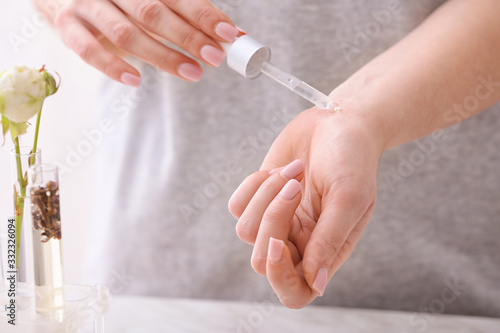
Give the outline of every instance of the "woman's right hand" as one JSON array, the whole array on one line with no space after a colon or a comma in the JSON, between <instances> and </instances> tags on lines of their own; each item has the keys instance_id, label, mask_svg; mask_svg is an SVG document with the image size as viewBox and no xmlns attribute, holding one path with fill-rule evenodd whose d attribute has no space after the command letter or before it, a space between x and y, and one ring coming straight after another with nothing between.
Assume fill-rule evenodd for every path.
<instances>
[{"instance_id":1,"label":"woman's right hand","mask_svg":"<svg viewBox=\"0 0 500 333\"><path fill-rule=\"evenodd\" d=\"M56 13L54 24L65 44L72 49L86 62L113 79L132 86L140 86L140 74L136 69L122 59L123 51L138 58L168 73L189 81L199 81L202 75L202 69L196 59L213 66L219 66L223 60L225 55L218 42L232 42L238 32L231 20L207 0L71 0ZM171 42L189 53L193 59L163 44L162 40Z\"/></svg>"}]
</instances>

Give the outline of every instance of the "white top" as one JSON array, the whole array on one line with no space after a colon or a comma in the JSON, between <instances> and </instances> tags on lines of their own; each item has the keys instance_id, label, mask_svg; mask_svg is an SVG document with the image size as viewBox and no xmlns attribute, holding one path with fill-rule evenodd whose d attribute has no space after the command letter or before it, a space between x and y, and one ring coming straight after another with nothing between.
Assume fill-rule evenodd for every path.
<instances>
[{"instance_id":1,"label":"white top","mask_svg":"<svg viewBox=\"0 0 500 333\"><path fill-rule=\"evenodd\" d=\"M236 221L227 210L227 200L244 178L258 169L269 147L286 123L311 104L264 76L248 81L226 66L206 69L200 83L190 83L165 75L150 66L138 64L144 81L138 90L108 80L103 87L101 114L117 126L96 150L100 164L97 179L99 193L95 193L96 209L93 221L94 262L90 270L97 281L109 286L112 293L243 300L266 300L272 291L266 279L253 271L250 265L251 247L238 240L234 229ZM377 205L372 219L351 257L333 277L324 296L314 303L338 306L424 311L438 304L444 288L454 288L460 296L437 310L447 313L500 316L500 236L499 174L500 120L498 105L459 125L445 130L439 140L432 136L386 151L379 163ZM427 17L443 0L401 1L399 12L386 15L391 1L314 0L310 1L255 0L226 2L216 1L236 23L273 50L273 62L324 92L329 92L367 62L402 38Z\"/></svg>"}]
</instances>

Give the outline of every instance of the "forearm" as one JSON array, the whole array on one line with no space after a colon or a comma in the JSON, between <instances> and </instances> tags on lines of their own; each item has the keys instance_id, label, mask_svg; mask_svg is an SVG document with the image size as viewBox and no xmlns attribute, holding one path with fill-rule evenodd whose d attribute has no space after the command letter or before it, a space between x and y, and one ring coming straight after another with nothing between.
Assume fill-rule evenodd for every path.
<instances>
[{"instance_id":1,"label":"forearm","mask_svg":"<svg viewBox=\"0 0 500 333\"><path fill-rule=\"evenodd\" d=\"M65 4L66 4L68 0L31 0L34 5L38 10L40 12L52 23L54 22L54 18L59 9Z\"/></svg>"},{"instance_id":2,"label":"forearm","mask_svg":"<svg viewBox=\"0 0 500 333\"><path fill-rule=\"evenodd\" d=\"M387 148L407 142L465 119L483 110L500 99L500 16L500 2L496 0L471 1L467 0L449 0L419 27L404 39L365 66L331 93L332 99L348 112L359 114L372 125L379 128L383 147Z\"/></svg>"}]
</instances>

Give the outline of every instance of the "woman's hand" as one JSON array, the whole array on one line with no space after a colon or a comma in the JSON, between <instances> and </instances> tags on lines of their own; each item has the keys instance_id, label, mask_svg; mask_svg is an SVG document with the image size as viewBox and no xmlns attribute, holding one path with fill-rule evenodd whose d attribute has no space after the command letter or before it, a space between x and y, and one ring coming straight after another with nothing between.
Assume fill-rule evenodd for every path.
<instances>
[{"instance_id":1,"label":"woman's hand","mask_svg":"<svg viewBox=\"0 0 500 333\"><path fill-rule=\"evenodd\" d=\"M238 220L236 230L240 239L254 246L251 263L255 271L266 276L283 304L291 308L301 308L323 293L329 279L351 254L373 212L376 195L376 174L379 158L383 149L374 127L370 127L362 117L355 116L350 111L332 113L314 108L302 113L289 124L275 141L259 171L247 177L231 198L229 204L230 211Z\"/></svg>"},{"instance_id":2,"label":"woman's hand","mask_svg":"<svg viewBox=\"0 0 500 333\"><path fill-rule=\"evenodd\" d=\"M202 75L202 69L195 60L165 45L160 41L169 41L189 53L192 57L212 66L219 66L223 60L224 53L218 42L232 42L237 35L238 31L228 17L206 0L71 0L58 11L54 19L54 23L65 44L75 51L82 59L111 78L129 85L136 86L140 85L140 75L138 71L122 59L123 51L139 58L168 73L190 81L199 81Z\"/></svg>"}]
</instances>

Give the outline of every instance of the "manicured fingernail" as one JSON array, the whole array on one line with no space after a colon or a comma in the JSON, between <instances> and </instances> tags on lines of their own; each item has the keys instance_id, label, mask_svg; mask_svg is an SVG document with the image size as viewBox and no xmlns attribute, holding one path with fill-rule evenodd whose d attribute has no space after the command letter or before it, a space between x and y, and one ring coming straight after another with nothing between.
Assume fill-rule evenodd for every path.
<instances>
[{"instance_id":1,"label":"manicured fingernail","mask_svg":"<svg viewBox=\"0 0 500 333\"><path fill-rule=\"evenodd\" d=\"M139 87L141 82L141 78L140 77L130 73L123 73L120 77L121 82L127 85L135 87Z\"/></svg>"},{"instance_id":2,"label":"manicured fingernail","mask_svg":"<svg viewBox=\"0 0 500 333\"><path fill-rule=\"evenodd\" d=\"M319 293L319 296L323 296L324 292L326 288L328 277L328 272L326 268L320 268L315 279L312 287Z\"/></svg>"},{"instance_id":3,"label":"manicured fingernail","mask_svg":"<svg viewBox=\"0 0 500 333\"><path fill-rule=\"evenodd\" d=\"M299 160L295 160L289 164L281 171L281 175L286 178L291 179L295 178L297 176L304 171L304 168L303 163Z\"/></svg>"},{"instance_id":4,"label":"manicured fingernail","mask_svg":"<svg viewBox=\"0 0 500 333\"><path fill-rule=\"evenodd\" d=\"M238 30L233 26L226 22L222 22L218 24L217 25L215 29L215 33L220 37L228 42L233 42L236 37L238 33Z\"/></svg>"},{"instance_id":5,"label":"manicured fingernail","mask_svg":"<svg viewBox=\"0 0 500 333\"><path fill-rule=\"evenodd\" d=\"M243 35L247 34L247 31L246 31L240 27L238 26L236 26L236 27L238 31L238 37Z\"/></svg>"},{"instance_id":6,"label":"manicured fingernail","mask_svg":"<svg viewBox=\"0 0 500 333\"><path fill-rule=\"evenodd\" d=\"M301 190L301 186L299 182L294 179L290 179L285 185L279 193L278 196L283 199L289 201L293 199L300 191Z\"/></svg>"},{"instance_id":7,"label":"manicured fingernail","mask_svg":"<svg viewBox=\"0 0 500 333\"><path fill-rule=\"evenodd\" d=\"M184 78L191 81L198 81L201 79L203 71L201 67L195 65L190 63L182 63L178 68L178 74Z\"/></svg>"},{"instance_id":8,"label":"manicured fingernail","mask_svg":"<svg viewBox=\"0 0 500 333\"><path fill-rule=\"evenodd\" d=\"M203 46L200 52L202 58L207 62L212 65L216 67L219 67L223 60L225 56L224 52L210 45L207 45Z\"/></svg>"},{"instance_id":9,"label":"manicured fingernail","mask_svg":"<svg viewBox=\"0 0 500 333\"><path fill-rule=\"evenodd\" d=\"M268 258L270 261L275 263L281 260L283 249L284 244L282 240L279 240L271 237L269 242L268 253Z\"/></svg>"}]
</instances>

